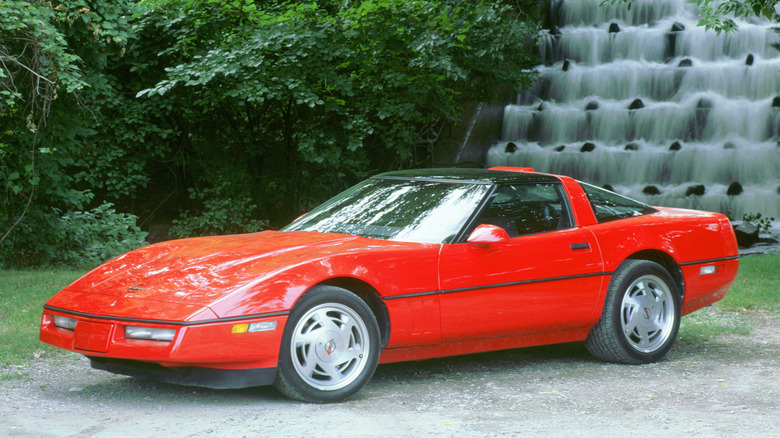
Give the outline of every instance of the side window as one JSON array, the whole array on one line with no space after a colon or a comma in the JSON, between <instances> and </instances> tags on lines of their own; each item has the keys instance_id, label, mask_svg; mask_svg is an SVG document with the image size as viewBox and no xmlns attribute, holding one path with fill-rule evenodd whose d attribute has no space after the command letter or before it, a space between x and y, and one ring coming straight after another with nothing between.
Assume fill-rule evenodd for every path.
<instances>
[{"instance_id":1,"label":"side window","mask_svg":"<svg viewBox=\"0 0 780 438\"><path fill-rule=\"evenodd\" d=\"M613 192L584 183L580 183L588 198L595 215L599 223L607 222L620 219L648 214L656 212L657 210L645 204L617 194Z\"/></svg>"},{"instance_id":2,"label":"side window","mask_svg":"<svg viewBox=\"0 0 780 438\"><path fill-rule=\"evenodd\" d=\"M524 184L508 184L497 187L479 218L477 224L490 224L505 228L510 238L523 235L570 228L572 223L569 212L568 203L564 202L560 185L547 183L528 183Z\"/></svg>"}]
</instances>

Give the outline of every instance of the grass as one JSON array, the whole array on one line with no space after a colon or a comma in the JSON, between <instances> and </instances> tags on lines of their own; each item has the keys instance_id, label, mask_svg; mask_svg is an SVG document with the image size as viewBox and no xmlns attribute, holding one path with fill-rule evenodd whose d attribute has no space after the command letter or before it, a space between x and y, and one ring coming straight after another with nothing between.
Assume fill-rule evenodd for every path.
<instances>
[{"instance_id":1,"label":"grass","mask_svg":"<svg viewBox=\"0 0 780 438\"><path fill-rule=\"evenodd\" d=\"M46 300L83 273L78 271L0 271L0 368L25 362L43 354L54 355L61 350L44 345L37 340L42 307ZM742 257L738 277L725 299L708 308L693 313L683 318L679 337L686 339L709 339L722 334L748 334L750 329L744 315L750 312L765 312L777 315L780 311L780 254Z\"/></svg>"},{"instance_id":2,"label":"grass","mask_svg":"<svg viewBox=\"0 0 780 438\"><path fill-rule=\"evenodd\" d=\"M43 354L52 354L59 349L42 344L38 340L38 331L44 302L65 286L79 277L84 272L76 271L6 271L0 271L0 368L15 364L19 364Z\"/></svg>"},{"instance_id":3,"label":"grass","mask_svg":"<svg viewBox=\"0 0 780 438\"><path fill-rule=\"evenodd\" d=\"M739 310L764 310L776 314L780 313L780 254L741 257L738 277L727 296L718 304L726 309Z\"/></svg>"},{"instance_id":4,"label":"grass","mask_svg":"<svg viewBox=\"0 0 780 438\"><path fill-rule=\"evenodd\" d=\"M751 324L747 317L751 312L761 313L780 314L780 259L780 253L771 255L751 256L741 258L738 276L726 297L712 306L692 313L682 318L679 339L690 340L707 340L723 334L731 334L746 335L750 333Z\"/></svg>"}]
</instances>

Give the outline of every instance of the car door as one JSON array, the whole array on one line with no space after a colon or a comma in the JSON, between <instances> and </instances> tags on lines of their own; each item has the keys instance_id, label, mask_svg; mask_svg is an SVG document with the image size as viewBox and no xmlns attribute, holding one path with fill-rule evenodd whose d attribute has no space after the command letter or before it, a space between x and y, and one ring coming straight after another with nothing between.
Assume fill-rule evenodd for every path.
<instances>
[{"instance_id":1,"label":"car door","mask_svg":"<svg viewBox=\"0 0 780 438\"><path fill-rule=\"evenodd\" d=\"M597 240L587 228L574 228L570 206L559 183L525 183L498 186L475 224L493 224L505 229L509 237L507 242L484 245L461 243L443 245L440 255L439 271L440 275L442 336L443 342L473 338L483 338L539 334L590 327L601 312L597 307L603 279L602 261Z\"/></svg>"}]
</instances>

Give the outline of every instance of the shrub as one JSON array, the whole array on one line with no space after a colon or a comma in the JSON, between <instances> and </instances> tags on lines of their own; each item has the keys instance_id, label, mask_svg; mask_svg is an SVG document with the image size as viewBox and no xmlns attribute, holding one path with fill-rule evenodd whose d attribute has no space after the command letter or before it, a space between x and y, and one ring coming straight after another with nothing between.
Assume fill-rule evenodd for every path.
<instances>
[{"instance_id":1,"label":"shrub","mask_svg":"<svg viewBox=\"0 0 780 438\"><path fill-rule=\"evenodd\" d=\"M190 198L201 202L203 207L200 213L193 213L188 210L181 212L179 219L174 220L170 232L174 236L182 238L187 237L257 232L268 227L268 221L253 219L253 215L257 207L252 202L251 196L245 192L231 193L231 185L225 181L221 181L212 188L207 188L200 191L190 189Z\"/></svg>"},{"instance_id":2,"label":"shrub","mask_svg":"<svg viewBox=\"0 0 780 438\"><path fill-rule=\"evenodd\" d=\"M140 230L136 223L137 219L135 215L116 212L111 203L105 203L88 211L67 212L58 219L57 239L59 243L59 249L51 263L57 265L64 265L80 268L92 267L112 258L142 246L146 244L145 240L147 233Z\"/></svg>"}]
</instances>

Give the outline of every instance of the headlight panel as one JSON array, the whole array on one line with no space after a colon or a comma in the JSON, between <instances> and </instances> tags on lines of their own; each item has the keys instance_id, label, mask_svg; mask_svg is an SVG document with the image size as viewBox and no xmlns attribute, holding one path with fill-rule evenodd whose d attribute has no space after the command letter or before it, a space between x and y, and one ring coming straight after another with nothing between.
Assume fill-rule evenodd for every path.
<instances>
[{"instance_id":1,"label":"headlight panel","mask_svg":"<svg viewBox=\"0 0 780 438\"><path fill-rule=\"evenodd\" d=\"M61 328L71 330L75 330L76 326L77 326L78 320L74 318L57 315L53 315L53 322L55 326Z\"/></svg>"},{"instance_id":2,"label":"headlight panel","mask_svg":"<svg viewBox=\"0 0 780 438\"><path fill-rule=\"evenodd\" d=\"M134 326L124 326L125 338L130 339L152 340L159 341L165 341L169 342L173 340L176 333L175 329Z\"/></svg>"}]
</instances>

